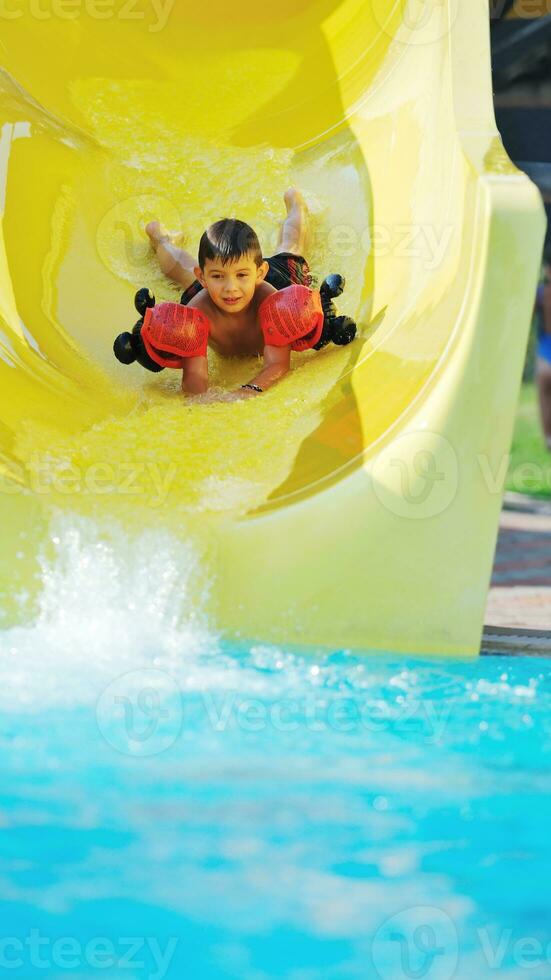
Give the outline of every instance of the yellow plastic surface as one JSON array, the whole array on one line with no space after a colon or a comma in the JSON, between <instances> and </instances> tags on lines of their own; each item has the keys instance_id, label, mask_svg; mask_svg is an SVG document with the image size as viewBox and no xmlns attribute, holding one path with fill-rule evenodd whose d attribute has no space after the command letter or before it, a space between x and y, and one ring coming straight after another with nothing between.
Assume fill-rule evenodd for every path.
<instances>
[{"instance_id":1,"label":"yellow plastic surface","mask_svg":"<svg viewBox=\"0 0 551 980\"><path fill-rule=\"evenodd\" d=\"M41 585L37 556L49 544L55 515L90 521L106 535L116 523L130 536L162 528L199 554L202 588L182 595L182 603L205 603L214 627L228 637L356 649L463 655L478 653L512 431L545 227L544 210L535 186L509 162L496 131L492 105L487 9L481 1L283 0L273 5L111 0L42 0L41 5L4 4L2 44L0 335L2 557L0 563L3 623L31 616ZM349 347L295 356L293 373L264 395L239 403L200 404L183 400L176 371L154 375L118 364L112 354L113 337L133 324L133 292L147 283L162 300L180 295L159 273L142 229L153 215L185 233L185 245L193 251L208 222L236 215L256 227L266 256L274 253L285 188L292 183L302 188L312 213L311 267L319 277L341 271L348 283L338 308L359 320L361 336ZM213 384L231 389L257 369L250 360L218 361L211 358Z\"/></svg>"}]
</instances>

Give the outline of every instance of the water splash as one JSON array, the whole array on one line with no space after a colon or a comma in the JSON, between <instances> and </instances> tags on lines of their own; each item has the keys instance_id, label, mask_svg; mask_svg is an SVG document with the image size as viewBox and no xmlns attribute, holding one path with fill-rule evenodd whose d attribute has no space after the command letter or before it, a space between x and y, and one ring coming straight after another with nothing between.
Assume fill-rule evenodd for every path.
<instances>
[{"instance_id":1,"label":"water splash","mask_svg":"<svg viewBox=\"0 0 551 980\"><path fill-rule=\"evenodd\" d=\"M39 555L41 591L38 601L38 614L32 622L3 631L0 635L0 703L4 710L14 711L91 702L115 674L134 669L154 666L179 673L190 670L200 655L217 650L218 638L209 626L207 613L208 585L202 578L200 559L190 543L185 543L162 530L149 530L131 539L116 523L101 527L86 518L60 513L53 519L50 539Z\"/></svg>"}]
</instances>

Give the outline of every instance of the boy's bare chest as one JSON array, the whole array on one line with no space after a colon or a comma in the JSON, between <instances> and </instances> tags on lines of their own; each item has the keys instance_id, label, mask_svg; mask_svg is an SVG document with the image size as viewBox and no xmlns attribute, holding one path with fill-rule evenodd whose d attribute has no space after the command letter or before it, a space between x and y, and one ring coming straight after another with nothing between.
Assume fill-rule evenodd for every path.
<instances>
[{"instance_id":1,"label":"boy's bare chest","mask_svg":"<svg viewBox=\"0 0 551 980\"><path fill-rule=\"evenodd\" d=\"M251 311L241 317L235 316L230 319L216 316L211 317L211 329L209 343L217 353L228 356L235 355L254 355L262 353L264 345L262 332L258 324L258 319L256 311Z\"/></svg>"}]
</instances>

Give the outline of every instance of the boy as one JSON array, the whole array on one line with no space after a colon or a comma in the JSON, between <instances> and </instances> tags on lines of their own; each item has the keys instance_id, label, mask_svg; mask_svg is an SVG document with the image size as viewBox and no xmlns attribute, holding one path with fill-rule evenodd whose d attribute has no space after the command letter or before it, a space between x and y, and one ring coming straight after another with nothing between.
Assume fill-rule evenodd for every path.
<instances>
[{"instance_id":1,"label":"boy","mask_svg":"<svg viewBox=\"0 0 551 980\"><path fill-rule=\"evenodd\" d=\"M252 397L272 386L290 370L290 347L266 345L258 321L258 306L268 295L293 283L310 286L312 282L304 252L308 235L307 209L303 197L296 188L289 188L284 195L287 216L280 230L276 255L264 261L256 234L250 226L236 219L223 219L212 224L201 237L197 260L189 253L173 244L170 236L157 221L150 222L145 229L153 245L162 271L170 278L184 287L182 302L192 308L198 308L209 318L211 325L209 343L217 353L228 356L263 354L263 369L232 397L237 398ZM188 357L183 370L182 389L185 393L194 394L206 392L208 388L207 357Z\"/></svg>"}]
</instances>

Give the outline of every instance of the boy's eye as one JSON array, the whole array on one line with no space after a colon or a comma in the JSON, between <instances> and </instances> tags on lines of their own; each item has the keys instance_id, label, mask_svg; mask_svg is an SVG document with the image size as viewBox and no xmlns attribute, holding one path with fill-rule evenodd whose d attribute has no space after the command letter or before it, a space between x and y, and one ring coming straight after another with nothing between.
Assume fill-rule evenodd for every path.
<instances>
[{"instance_id":1,"label":"boy's eye","mask_svg":"<svg viewBox=\"0 0 551 980\"><path fill-rule=\"evenodd\" d=\"M246 278L250 275L248 274L250 273L246 272L244 273L240 273L237 275L241 278ZM216 273L212 273L212 278L217 279L219 279L223 277L221 275Z\"/></svg>"}]
</instances>

